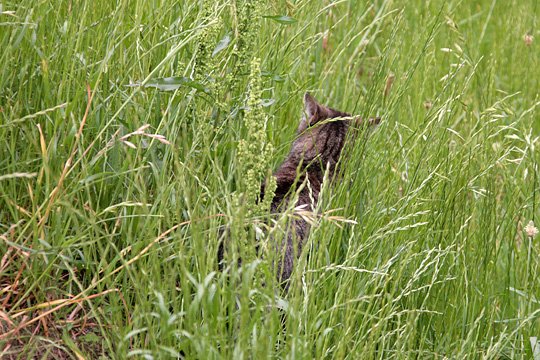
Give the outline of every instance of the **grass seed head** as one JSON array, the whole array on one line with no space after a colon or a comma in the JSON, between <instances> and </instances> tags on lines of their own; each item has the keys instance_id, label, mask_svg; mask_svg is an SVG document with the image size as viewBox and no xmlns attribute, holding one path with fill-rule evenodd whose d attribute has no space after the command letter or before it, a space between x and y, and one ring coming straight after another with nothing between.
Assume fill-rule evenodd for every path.
<instances>
[{"instance_id":1,"label":"grass seed head","mask_svg":"<svg viewBox=\"0 0 540 360\"><path fill-rule=\"evenodd\" d=\"M523 36L523 40L526 46L531 46L533 42L534 38L535 37L531 34L528 33Z\"/></svg>"},{"instance_id":2,"label":"grass seed head","mask_svg":"<svg viewBox=\"0 0 540 360\"><path fill-rule=\"evenodd\" d=\"M524 230L527 236L532 239L535 238L539 231L534 225L534 223L531 219L525 227Z\"/></svg>"}]
</instances>

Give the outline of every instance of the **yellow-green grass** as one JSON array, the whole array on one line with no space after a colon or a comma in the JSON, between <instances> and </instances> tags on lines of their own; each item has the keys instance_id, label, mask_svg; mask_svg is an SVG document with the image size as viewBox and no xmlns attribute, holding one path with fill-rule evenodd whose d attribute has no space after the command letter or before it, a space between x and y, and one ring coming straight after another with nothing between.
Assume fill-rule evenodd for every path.
<instances>
[{"instance_id":1,"label":"yellow-green grass","mask_svg":"<svg viewBox=\"0 0 540 360\"><path fill-rule=\"evenodd\" d=\"M529 237L525 229L530 220L540 224L539 196L540 66L540 6L536 0L412 1L294 1L286 2L126 0L0 0L0 357L135 358L327 358L370 359L449 358L530 359L533 355L531 338L540 337L539 237ZM349 146L340 179L325 189L309 240L297 264L287 295L273 281L267 233L279 236L284 219L295 214L291 208L281 218L253 211L244 191L255 188L244 175L258 158L267 170L275 168L287 153L302 112L302 95L306 91L335 108L364 116L382 116L381 126ZM237 151L240 140L253 141L246 105L248 96L258 96L264 143L273 145L273 156L248 159ZM242 255L242 266L218 271L217 252L222 225L235 234L230 260ZM262 92L250 91L248 79L260 83ZM253 58L260 61L262 73L251 72ZM175 77L168 88L159 79ZM266 256L255 256L255 243Z\"/></svg>"}]
</instances>

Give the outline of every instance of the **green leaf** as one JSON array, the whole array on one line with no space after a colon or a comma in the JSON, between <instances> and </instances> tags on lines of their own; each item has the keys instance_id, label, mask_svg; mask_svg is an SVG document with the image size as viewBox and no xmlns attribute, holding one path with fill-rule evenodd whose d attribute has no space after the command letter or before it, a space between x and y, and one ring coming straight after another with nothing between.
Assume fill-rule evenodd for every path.
<instances>
[{"instance_id":1,"label":"green leaf","mask_svg":"<svg viewBox=\"0 0 540 360\"><path fill-rule=\"evenodd\" d=\"M157 78L149 80L146 84L142 85L144 87L150 87L155 88L159 90L166 91L173 91L178 89L183 86L191 87L200 91L208 93L210 91L200 83L192 80L186 77L169 77L165 78Z\"/></svg>"},{"instance_id":2,"label":"green leaf","mask_svg":"<svg viewBox=\"0 0 540 360\"><path fill-rule=\"evenodd\" d=\"M268 77L275 81L280 83L285 81L285 77L281 75L268 71L262 71L261 74L264 77Z\"/></svg>"},{"instance_id":3,"label":"green leaf","mask_svg":"<svg viewBox=\"0 0 540 360\"><path fill-rule=\"evenodd\" d=\"M275 103L275 99L271 98L267 98L269 99L261 99L260 103L262 107L267 107L273 105Z\"/></svg>"},{"instance_id":4,"label":"green leaf","mask_svg":"<svg viewBox=\"0 0 540 360\"><path fill-rule=\"evenodd\" d=\"M275 21L283 25L287 25L292 24L297 22L297 20L291 17L284 15L276 15L272 16L264 16L262 17L267 18Z\"/></svg>"},{"instance_id":5,"label":"green leaf","mask_svg":"<svg viewBox=\"0 0 540 360\"><path fill-rule=\"evenodd\" d=\"M79 181L80 184L84 184L87 185L92 183L100 179L110 175L115 174L111 172L102 172L100 173L94 174L87 177Z\"/></svg>"},{"instance_id":6,"label":"green leaf","mask_svg":"<svg viewBox=\"0 0 540 360\"><path fill-rule=\"evenodd\" d=\"M226 34L218 43L213 51L212 55L213 57L226 48L229 44L231 40L230 35L228 34Z\"/></svg>"}]
</instances>

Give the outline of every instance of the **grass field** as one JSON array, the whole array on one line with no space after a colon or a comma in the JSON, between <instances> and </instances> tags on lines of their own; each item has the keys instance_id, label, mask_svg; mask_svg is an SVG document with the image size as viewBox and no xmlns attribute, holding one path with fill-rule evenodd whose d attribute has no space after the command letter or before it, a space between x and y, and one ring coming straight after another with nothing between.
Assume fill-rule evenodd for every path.
<instances>
[{"instance_id":1,"label":"grass field","mask_svg":"<svg viewBox=\"0 0 540 360\"><path fill-rule=\"evenodd\" d=\"M370 359L532 359L534 336L540 338L540 235L535 238L531 220L540 225L540 91L540 2L533 0L423 1L337 0L273 2L238 0L197 1L137 0L0 0L0 354L0 358L164 358L215 359L221 358ZM378 115L384 120L375 131L349 145L340 180L325 187L318 213L307 215L314 224L309 241L297 264L287 295L276 284L267 256L256 256L255 244L266 250L270 233L280 232L279 224L295 214L294 209L271 219L250 201L261 180L286 156L302 112L302 95L307 91L332 107L366 117ZM221 225L235 233L229 264L240 255L244 264L218 271L216 258ZM241 139L250 151L238 152Z\"/></svg>"}]
</instances>

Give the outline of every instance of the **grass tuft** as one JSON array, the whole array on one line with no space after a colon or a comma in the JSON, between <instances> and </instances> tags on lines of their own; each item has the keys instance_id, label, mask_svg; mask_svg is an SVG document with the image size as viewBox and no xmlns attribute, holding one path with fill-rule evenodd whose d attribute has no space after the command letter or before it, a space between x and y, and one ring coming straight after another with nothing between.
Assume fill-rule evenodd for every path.
<instances>
[{"instance_id":1,"label":"grass tuft","mask_svg":"<svg viewBox=\"0 0 540 360\"><path fill-rule=\"evenodd\" d=\"M331 1L295 1L276 3L243 0L197 1L61 1L9 0L0 2L0 270L0 358L353 358L469 358L528 359L538 354L540 331L539 228L540 67L537 1ZM368 118L381 116L379 128L349 144L339 181L325 185L317 213L294 208L272 218L264 211L253 211L257 185L286 155L301 116L302 96L306 90L330 106ZM254 255L255 244L263 248L269 236L283 235L287 218L301 216L312 225L311 235L296 266L287 295L276 284L269 258ZM244 262L218 271L217 254L224 226L236 235Z\"/></svg>"}]
</instances>

